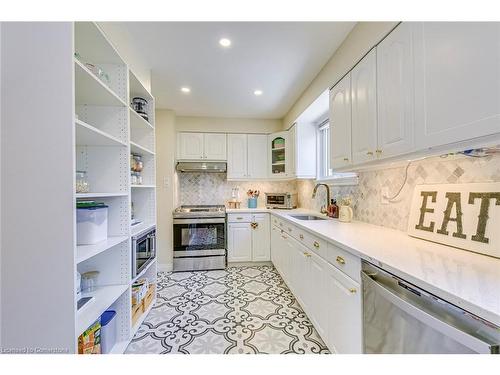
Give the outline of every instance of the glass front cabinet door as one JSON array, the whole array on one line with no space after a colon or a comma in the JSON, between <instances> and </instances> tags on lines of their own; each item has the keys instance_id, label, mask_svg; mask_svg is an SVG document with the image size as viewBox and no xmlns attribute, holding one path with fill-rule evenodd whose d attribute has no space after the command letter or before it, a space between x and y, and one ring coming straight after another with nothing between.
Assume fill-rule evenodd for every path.
<instances>
[{"instance_id":1,"label":"glass front cabinet door","mask_svg":"<svg viewBox=\"0 0 500 375\"><path fill-rule=\"evenodd\" d=\"M270 176L276 178L282 178L287 176L289 171L287 169L287 163L288 151L287 153L288 139L287 132L280 132L269 135L269 143L271 155L270 156Z\"/></svg>"}]
</instances>

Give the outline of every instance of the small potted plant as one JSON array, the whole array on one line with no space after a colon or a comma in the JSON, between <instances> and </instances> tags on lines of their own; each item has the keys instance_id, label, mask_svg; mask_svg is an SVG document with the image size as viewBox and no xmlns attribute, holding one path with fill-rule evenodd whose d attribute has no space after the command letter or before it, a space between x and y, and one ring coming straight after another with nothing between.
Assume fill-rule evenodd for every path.
<instances>
[{"instance_id":1,"label":"small potted plant","mask_svg":"<svg viewBox=\"0 0 500 375\"><path fill-rule=\"evenodd\" d=\"M249 189L247 192L248 200L248 208L257 208L257 200L260 194L261 193L257 190L253 190Z\"/></svg>"}]
</instances>

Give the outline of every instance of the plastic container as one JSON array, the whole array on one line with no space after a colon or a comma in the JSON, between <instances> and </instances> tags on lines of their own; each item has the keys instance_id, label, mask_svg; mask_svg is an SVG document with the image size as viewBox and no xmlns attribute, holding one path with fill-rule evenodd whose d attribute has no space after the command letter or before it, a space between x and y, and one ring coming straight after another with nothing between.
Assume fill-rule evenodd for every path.
<instances>
[{"instance_id":1,"label":"plastic container","mask_svg":"<svg viewBox=\"0 0 500 375\"><path fill-rule=\"evenodd\" d=\"M106 240L108 236L108 206L101 204L90 204L86 206L77 206L77 245L91 245Z\"/></svg>"},{"instance_id":2,"label":"plastic container","mask_svg":"<svg viewBox=\"0 0 500 375\"><path fill-rule=\"evenodd\" d=\"M248 198L248 208L257 208L257 198Z\"/></svg>"},{"instance_id":3,"label":"plastic container","mask_svg":"<svg viewBox=\"0 0 500 375\"><path fill-rule=\"evenodd\" d=\"M106 354L110 353L112 349L116 342L116 336L117 338L116 330L117 332L116 323L116 311L111 310L107 310L102 314L100 318L101 330L101 353Z\"/></svg>"}]
</instances>

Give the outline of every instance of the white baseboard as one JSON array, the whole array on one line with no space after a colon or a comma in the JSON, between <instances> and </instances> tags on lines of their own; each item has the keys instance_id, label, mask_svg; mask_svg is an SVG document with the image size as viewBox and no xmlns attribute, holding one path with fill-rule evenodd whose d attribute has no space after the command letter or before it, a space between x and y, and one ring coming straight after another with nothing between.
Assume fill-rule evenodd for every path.
<instances>
[{"instance_id":1,"label":"white baseboard","mask_svg":"<svg viewBox=\"0 0 500 375\"><path fill-rule=\"evenodd\" d=\"M171 272L173 269L173 265L172 263L162 264L158 263L158 271L165 272Z\"/></svg>"}]
</instances>

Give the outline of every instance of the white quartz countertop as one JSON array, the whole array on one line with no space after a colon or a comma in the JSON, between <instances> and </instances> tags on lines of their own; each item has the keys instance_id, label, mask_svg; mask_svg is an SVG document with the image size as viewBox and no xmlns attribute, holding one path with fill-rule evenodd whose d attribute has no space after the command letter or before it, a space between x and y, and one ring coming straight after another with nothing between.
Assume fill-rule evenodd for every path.
<instances>
[{"instance_id":1,"label":"white quartz countertop","mask_svg":"<svg viewBox=\"0 0 500 375\"><path fill-rule=\"evenodd\" d=\"M500 259L495 258L411 237L404 232L392 229L361 222L342 223L335 219L315 221L306 221L293 218L289 215L304 213L321 216L318 212L303 209L287 210L272 210L264 208L250 209L226 209L227 213L255 212L256 213L267 212L280 217L343 249L368 261L412 283L429 292L493 323L500 326Z\"/></svg>"}]
</instances>

